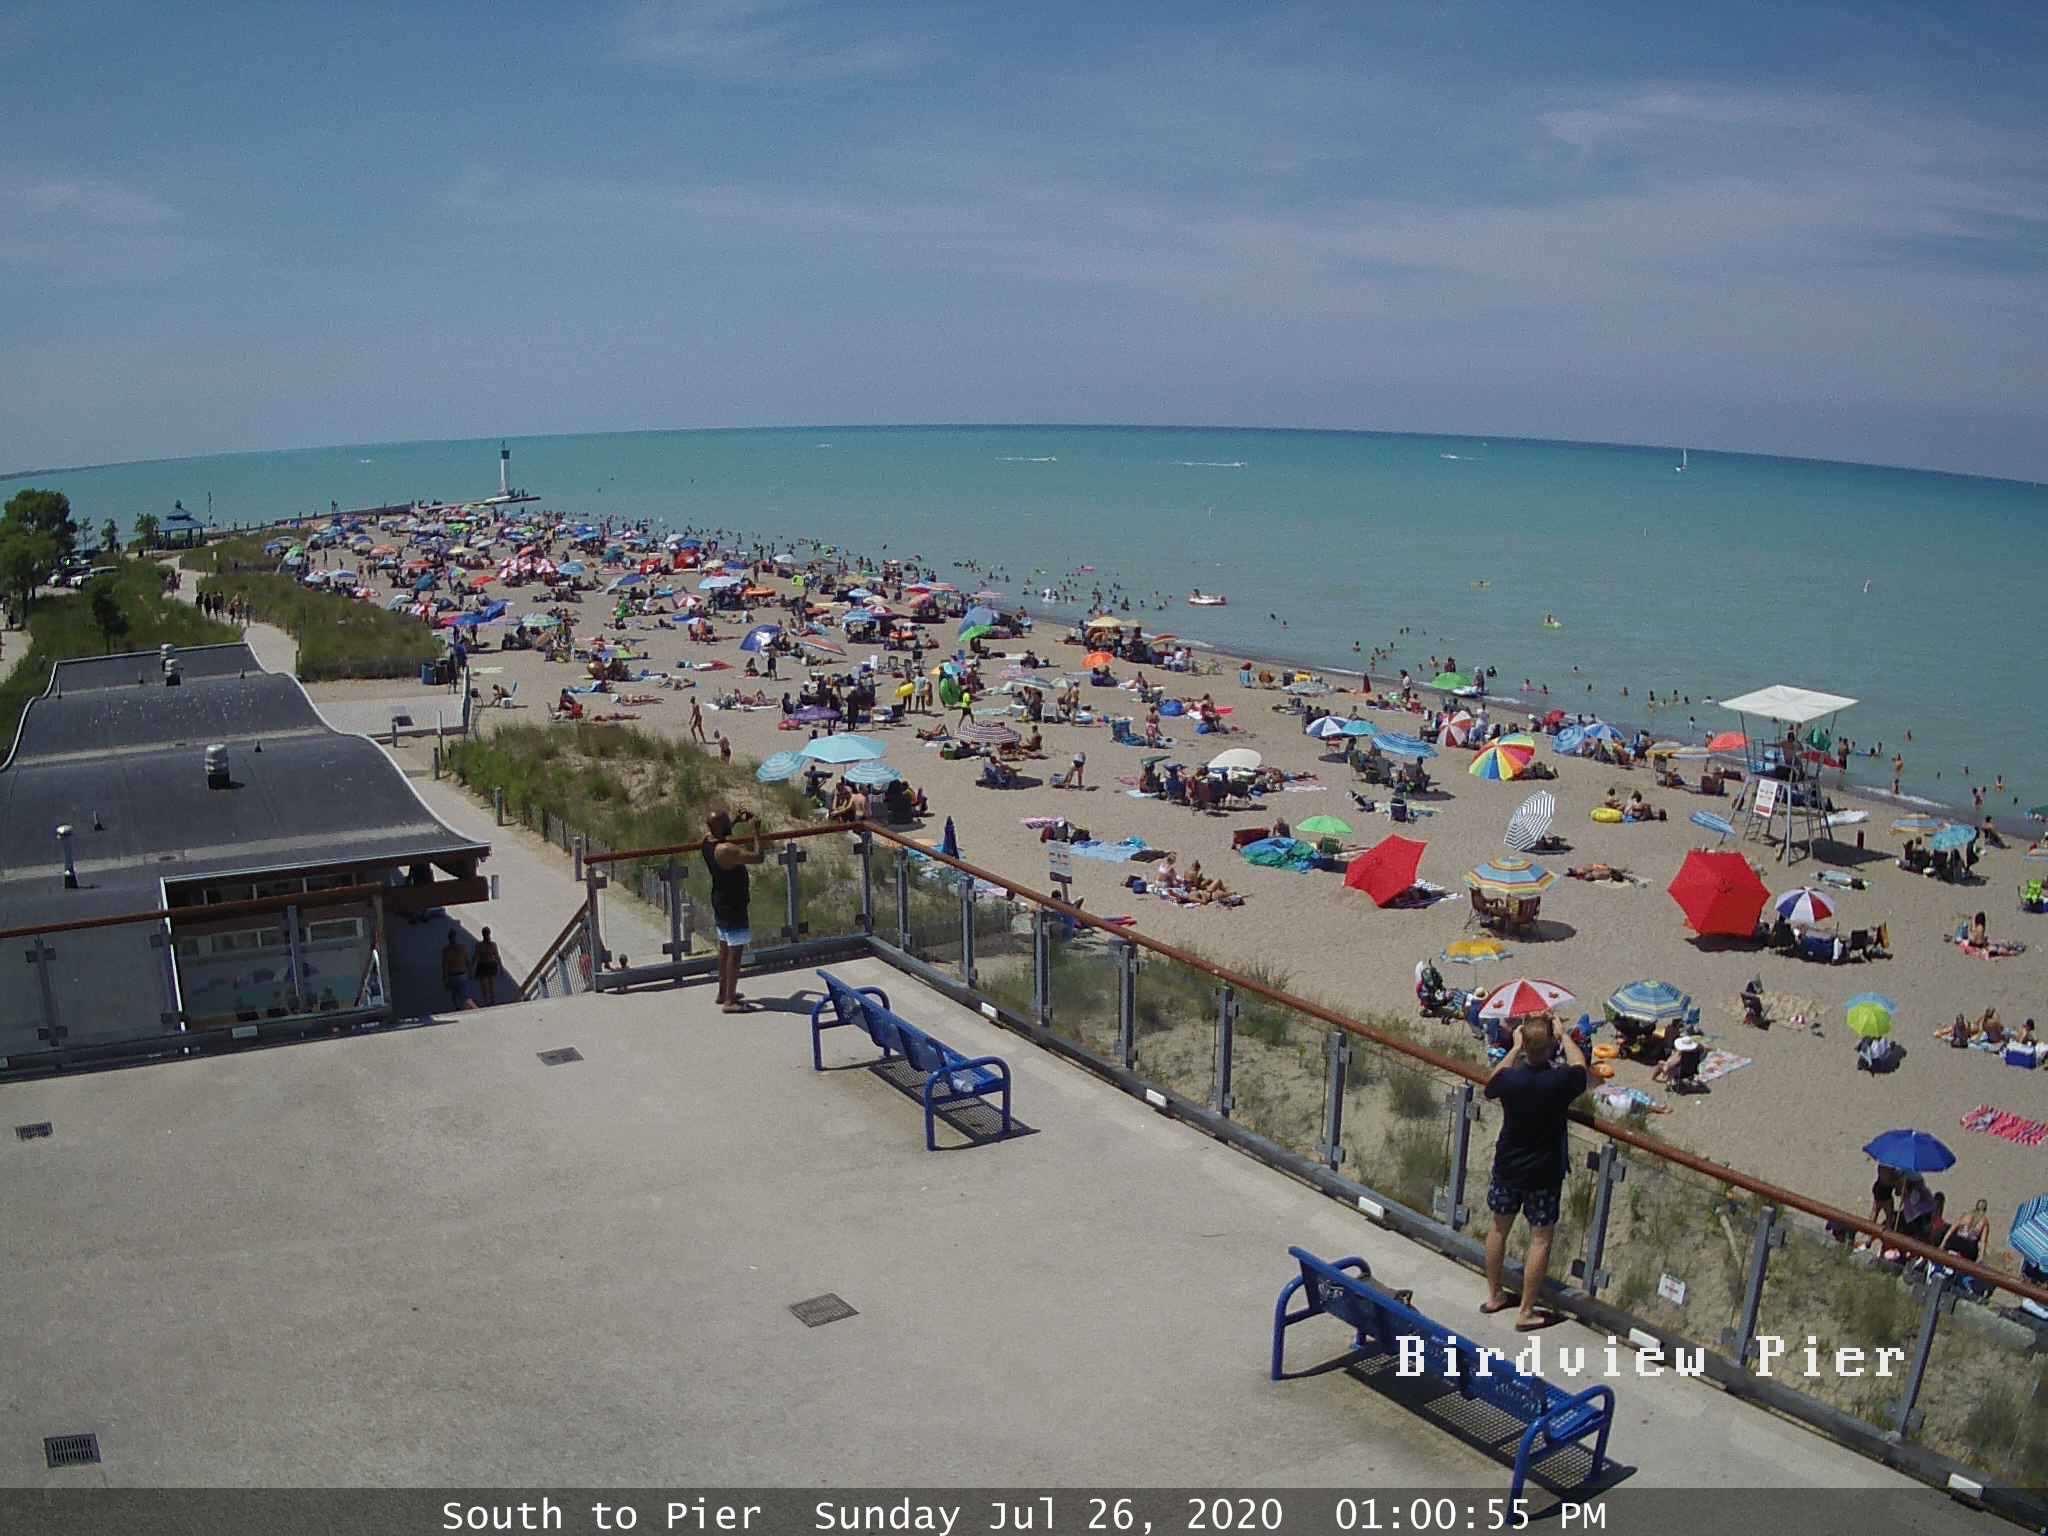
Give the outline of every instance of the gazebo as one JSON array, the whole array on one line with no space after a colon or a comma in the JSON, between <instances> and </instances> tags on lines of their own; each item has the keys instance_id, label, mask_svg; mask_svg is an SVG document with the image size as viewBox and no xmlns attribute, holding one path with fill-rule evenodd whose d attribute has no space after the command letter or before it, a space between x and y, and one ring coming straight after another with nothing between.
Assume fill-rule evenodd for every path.
<instances>
[{"instance_id":1,"label":"gazebo","mask_svg":"<svg viewBox=\"0 0 2048 1536\"><path fill-rule=\"evenodd\" d=\"M1779 683L1723 702L1721 706L1738 714L1750 744L1747 767L1750 779L1742 837L1772 836L1773 825L1782 815L1783 827L1777 858L1786 862L1796 841L1811 853L1813 841L1827 835L1827 817L1817 775L1809 786L1801 765L1799 728L1825 718L1831 739L1839 712L1857 703L1855 699ZM1751 715L1786 728L1789 750L1785 752L1785 782L1761 776L1769 766L1751 735L1748 722Z\"/></svg>"},{"instance_id":2,"label":"gazebo","mask_svg":"<svg viewBox=\"0 0 2048 1536\"><path fill-rule=\"evenodd\" d=\"M170 548L191 547L203 542L203 527L195 516L178 505L172 512L162 519L160 530L160 540L163 545Z\"/></svg>"}]
</instances>

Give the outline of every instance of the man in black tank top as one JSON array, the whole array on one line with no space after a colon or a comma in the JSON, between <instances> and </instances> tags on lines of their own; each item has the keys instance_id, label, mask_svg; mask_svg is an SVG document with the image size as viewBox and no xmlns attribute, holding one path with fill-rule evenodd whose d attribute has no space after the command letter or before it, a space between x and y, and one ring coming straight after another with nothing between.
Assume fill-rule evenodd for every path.
<instances>
[{"instance_id":1,"label":"man in black tank top","mask_svg":"<svg viewBox=\"0 0 2048 1536\"><path fill-rule=\"evenodd\" d=\"M743 810L735 815L716 808L706 816L707 839L702 851L710 881L714 921L718 940L718 1003L724 1012L735 1013L746 1010L737 986L743 951L751 939L749 923L750 866L762 863L765 857L760 846L760 828L752 812ZM736 822L751 826L746 844L732 840Z\"/></svg>"}]
</instances>

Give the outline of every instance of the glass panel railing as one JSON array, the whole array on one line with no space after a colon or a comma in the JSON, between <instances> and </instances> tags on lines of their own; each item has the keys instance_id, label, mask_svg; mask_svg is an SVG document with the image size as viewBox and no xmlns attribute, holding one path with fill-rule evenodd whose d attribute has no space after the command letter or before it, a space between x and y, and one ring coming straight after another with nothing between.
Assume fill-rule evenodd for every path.
<instances>
[{"instance_id":1,"label":"glass panel railing","mask_svg":"<svg viewBox=\"0 0 2048 1536\"><path fill-rule=\"evenodd\" d=\"M1105 1061L1117 1062L1118 1046L1120 972L1118 957L1119 944L1096 929L1075 924L1057 914L1048 913L1048 940L1052 1034L1078 1045Z\"/></svg>"},{"instance_id":2,"label":"glass panel railing","mask_svg":"<svg viewBox=\"0 0 2048 1536\"><path fill-rule=\"evenodd\" d=\"M1006 985L1013 997L1021 982L1023 1005L1012 1010L1030 1018L1030 976L1033 949L1032 908L1000 890L978 885L973 906L975 987L988 996L992 985Z\"/></svg>"},{"instance_id":3,"label":"glass panel railing","mask_svg":"<svg viewBox=\"0 0 2048 1536\"><path fill-rule=\"evenodd\" d=\"M1342 1133L1344 1156L1340 1171L1391 1200L1422 1215L1447 1215L1448 1184L1451 1170L1451 1081L1444 1075L1376 1045L1354 1039L1347 1076Z\"/></svg>"},{"instance_id":4,"label":"glass panel railing","mask_svg":"<svg viewBox=\"0 0 2048 1536\"><path fill-rule=\"evenodd\" d=\"M1612 1188L1601 1268L1610 1276L1600 1291L1603 1299L1688 1345L1725 1352L1727 1335L1739 1322L1757 1219L1757 1204L1731 1187L1687 1169L1623 1148L1624 1179ZM1587 1168L1605 1140L1596 1133L1573 1125L1573 1187L1567 1190L1559 1237L1576 1256L1585 1250L1585 1234L1597 1202L1599 1176Z\"/></svg>"},{"instance_id":5,"label":"glass panel railing","mask_svg":"<svg viewBox=\"0 0 2048 1536\"><path fill-rule=\"evenodd\" d=\"M2038 1488L2048 1485L2048 1363L2033 1354L2040 1338L2036 1324L2006 1293L1984 1294L1973 1282L1949 1281L1954 1305L1940 1317L1908 1439L1969 1466L1997 1483Z\"/></svg>"},{"instance_id":6,"label":"glass panel railing","mask_svg":"<svg viewBox=\"0 0 2048 1536\"><path fill-rule=\"evenodd\" d=\"M1233 1118L1258 1135L1303 1155L1316 1157L1322 1133L1328 1078L1327 1036L1330 1028L1315 1017L1257 996L1241 996L1233 1034L1232 1076Z\"/></svg>"},{"instance_id":7,"label":"glass panel railing","mask_svg":"<svg viewBox=\"0 0 2048 1536\"><path fill-rule=\"evenodd\" d=\"M1157 1088L1206 1107L1214 1104L1216 1046L1221 985L1208 973L1167 957L1141 951L1136 984L1136 1055L1138 1075Z\"/></svg>"},{"instance_id":8,"label":"glass panel railing","mask_svg":"<svg viewBox=\"0 0 2048 1536\"><path fill-rule=\"evenodd\" d=\"M1895 1429L1923 1309L1898 1266L1885 1263L1876 1251L1837 1242L1803 1218L1788 1222L1784 1244L1770 1255L1758 1318L1758 1337L1784 1352L1767 1361L1761 1348L1752 1367L1787 1385L1883 1431ZM1863 1374L1851 1375L1836 1369L1836 1350L1862 1350ZM1899 1351L1887 1358L1888 1374L1879 1374L1876 1350ZM1816 1369L1809 1369L1806 1354L1809 1338L1818 1352Z\"/></svg>"},{"instance_id":9,"label":"glass panel railing","mask_svg":"<svg viewBox=\"0 0 2048 1536\"><path fill-rule=\"evenodd\" d=\"M966 878L944 864L912 854L910 863L909 916L910 953L929 964L957 975L962 951L959 883Z\"/></svg>"}]
</instances>

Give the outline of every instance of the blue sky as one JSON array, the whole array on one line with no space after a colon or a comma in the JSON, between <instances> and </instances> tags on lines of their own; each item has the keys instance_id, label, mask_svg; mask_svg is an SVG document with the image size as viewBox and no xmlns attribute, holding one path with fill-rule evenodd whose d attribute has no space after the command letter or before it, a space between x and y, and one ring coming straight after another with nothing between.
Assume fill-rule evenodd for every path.
<instances>
[{"instance_id":1,"label":"blue sky","mask_svg":"<svg viewBox=\"0 0 2048 1536\"><path fill-rule=\"evenodd\" d=\"M1905 6L1487 0L1297 6L638 0L622 5L0 3L0 466L19 467L318 443L672 426L1037 421L1327 426L1688 444L2048 477L2048 13L2035 5Z\"/></svg>"}]
</instances>

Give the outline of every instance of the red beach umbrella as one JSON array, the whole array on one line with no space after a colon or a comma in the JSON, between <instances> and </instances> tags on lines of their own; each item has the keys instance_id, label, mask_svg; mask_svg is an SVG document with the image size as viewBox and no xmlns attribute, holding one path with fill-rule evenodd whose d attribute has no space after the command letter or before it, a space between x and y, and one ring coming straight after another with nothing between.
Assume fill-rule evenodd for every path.
<instances>
[{"instance_id":1,"label":"red beach umbrella","mask_svg":"<svg viewBox=\"0 0 2048 1536\"><path fill-rule=\"evenodd\" d=\"M1365 892L1377 906L1383 908L1413 885L1426 844L1396 835L1391 835L1347 865L1345 886Z\"/></svg>"},{"instance_id":2,"label":"red beach umbrella","mask_svg":"<svg viewBox=\"0 0 2048 1536\"><path fill-rule=\"evenodd\" d=\"M1480 1009L1480 1018L1498 1020L1532 1017L1568 1007L1577 1001L1574 995L1557 983L1539 979L1519 978L1497 988L1486 998Z\"/></svg>"},{"instance_id":3,"label":"red beach umbrella","mask_svg":"<svg viewBox=\"0 0 2048 1536\"><path fill-rule=\"evenodd\" d=\"M1758 917L1770 893L1740 852L1694 851L1689 853L1667 890L1683 909L1688 924L1702 935L1752 936Z\"/></svg>"},{"instance_id":4,"label":"red beach umbrella","mask_svg":"<svg viewBox=\"0 0 2048 1536\"><path fill-rule=\"evenodd\" d=\"M1722 753L1745 753L1748 748L1748 739L1742 731L1726 731L1713 736L1707 744L1709 752Z\"/></svg>"}]
</instances>

